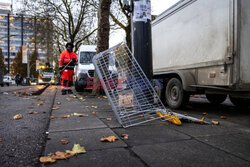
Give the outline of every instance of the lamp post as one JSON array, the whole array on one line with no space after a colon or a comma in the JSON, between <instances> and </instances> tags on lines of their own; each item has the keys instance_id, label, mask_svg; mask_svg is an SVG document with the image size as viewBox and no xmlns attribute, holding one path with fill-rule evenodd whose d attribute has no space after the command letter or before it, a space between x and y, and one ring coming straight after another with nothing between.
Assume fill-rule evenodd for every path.
<instances>
[{"instance_id":1,"label":"lamp post","mask_svg":"<svg viewBox=\"0 0 250 167\"><path fill-rule=\"evenodd\" d=\"M132 19L131 17L132 24L131 22L132 42L132 52L133 52L136 59L149 80L151 80L153 75L152 64L152 47L151 26L151 0L130 0L130 3L126 0L123 1L124 9L130 12L131 14Z\"/></svg>"}]
</instances>

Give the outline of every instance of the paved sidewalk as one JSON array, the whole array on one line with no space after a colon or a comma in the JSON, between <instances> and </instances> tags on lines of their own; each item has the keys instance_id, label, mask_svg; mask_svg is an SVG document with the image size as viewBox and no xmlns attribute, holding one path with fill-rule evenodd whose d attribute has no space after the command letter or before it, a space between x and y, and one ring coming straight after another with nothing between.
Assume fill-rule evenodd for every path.
<instances>
[{"instance_id":1,"label":"paved sidewalk","mask_svg":"<svg viewBox=\"0 0 250 167\"><path fill-rule=\"evenodd\" d=\"M58 88L55 100L54 105L58 106L59 110L52 110L52 114L55 118L50 121L48 138L45 150L45 155L59 151L71 150L74 144L79 144L85 147L87 152L73 157L67 160L58 160L49 166L67 167L82 166L94 167L103 166L117 166L121 167L133 166L137 167L144 166L224 166L250 166L250 133L249 129L245 130L237 126L230 125L226 123L218 126L193 124L184 122L182 126L177 126L158 120L145 124L125 129L121 127L115 118L107 99L83 96L86 101L82 101L79 96L70 95L62 96ZM100 137L116 136L120 139L113 143L101 142ZM69 118L61 118L62 115L70 115L75 112L81 114L88 114L87 117L70 116ZM120 138L121 134L128 134L130 139L126 140ZM70 142L65 145L61 144L62 138ZM98 106L97 110L90 106ZM106 119L111 117L111 121ZM60 105L56 104L60 101Z\"/></svg>"}]
</instances>

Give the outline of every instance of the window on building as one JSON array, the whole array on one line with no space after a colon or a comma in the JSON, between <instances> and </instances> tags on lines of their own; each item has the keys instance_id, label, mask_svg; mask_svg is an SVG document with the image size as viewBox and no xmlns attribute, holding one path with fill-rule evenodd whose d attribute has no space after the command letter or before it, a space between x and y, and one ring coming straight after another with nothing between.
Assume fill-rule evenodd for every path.
<instances>
[{"instance_id":1,"label":"window on building","mask_svg":"<svg viewBox=\"0 0 250 167\"><path fill-rule=\"evenodd\" d=\"M16 19L12 16L10 17L9 18L10 22L11 20L15 20Z\"/></svg>"}]
</instances>

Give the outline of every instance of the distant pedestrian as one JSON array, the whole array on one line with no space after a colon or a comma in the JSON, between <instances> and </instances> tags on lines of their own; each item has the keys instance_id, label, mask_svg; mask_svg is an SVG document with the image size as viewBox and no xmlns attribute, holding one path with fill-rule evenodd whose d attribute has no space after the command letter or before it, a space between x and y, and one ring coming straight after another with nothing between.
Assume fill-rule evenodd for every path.
<instances>
[{"instance_id":1,"label":"distant pedestrian","mask_svg":"<svg viewBox=\"0 0 250 167\"><path fill-rule=\"evenodd\" d=\"M69 42L66 45L67 50L63 51L60 56L59 62L59 66L61 78L62 79L61 84L61 91L62 95L65 95L68 91L68 94L72 94L73 93L71 89L71 87L73 84L74 67L76 63L78 60L76 55L73 51L73 47L74 47L73 43Z\"/></svg>"},{"instance_id":2,"label":"distant pedestrian","mask_svg":"<svg viewBox=\"0 0 250 167\"><path fill-rule=\"evenodd\" d=\"M15 77L15 82L17 86L20 84L20 75L18 73Z\"/></svg>"}]
</instances>

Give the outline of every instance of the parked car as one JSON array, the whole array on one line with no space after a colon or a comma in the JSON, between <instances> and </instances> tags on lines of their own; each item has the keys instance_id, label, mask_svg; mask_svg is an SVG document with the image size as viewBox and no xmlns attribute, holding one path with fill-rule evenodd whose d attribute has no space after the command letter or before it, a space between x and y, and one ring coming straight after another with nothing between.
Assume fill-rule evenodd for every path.
<instances>
[{"instance_id":1,"label":"parked car","mask_svg":"<svg viewBox=\"0 0 250 167\"><path fill-rule=\"evenodd\" d=\"M3 79L3 83L8 86L10 85L14 85L15 84L15 80L9 75L5 75Z\"/></svg>"}]
</instances>

